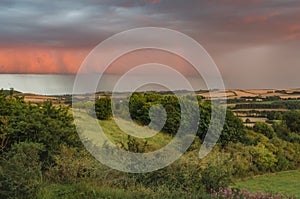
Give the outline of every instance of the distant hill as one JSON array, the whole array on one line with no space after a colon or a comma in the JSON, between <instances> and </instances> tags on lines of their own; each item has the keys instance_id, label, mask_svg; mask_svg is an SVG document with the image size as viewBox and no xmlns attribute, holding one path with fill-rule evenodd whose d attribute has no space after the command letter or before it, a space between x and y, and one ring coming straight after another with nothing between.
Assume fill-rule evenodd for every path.
<instances>
[{"instance_id":1,"label":"distant hill","mask_svg":"<svg viewBox=\"0 0 300 199\"><path fill-rule=\"evenodd\" d=\"M11 91L12 90L3 90L3 91L5 95L9 95ZM22 92L15 90L13 90L14 94L21 94Z\"/></svg>"}]
</instances>

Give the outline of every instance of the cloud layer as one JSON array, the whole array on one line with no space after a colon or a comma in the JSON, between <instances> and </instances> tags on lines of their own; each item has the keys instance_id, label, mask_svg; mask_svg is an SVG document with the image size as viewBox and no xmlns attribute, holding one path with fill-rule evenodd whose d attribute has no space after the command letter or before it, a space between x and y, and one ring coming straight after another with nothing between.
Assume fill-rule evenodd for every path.
<instances>
[{"instance_id":1,"label":"cloud layer","mask_svg":"<svg viewBox=\"0 0 300 199\"><path fill-rule=\"evenodd\" d=\"M282 74L284 78L292 82L290 86L295 86L294 75L300 71L298 53L300 49L300 2L296 0L274 0L270 1L256 0L219 0L213 1L185 0L96 0L78 1L68 0L62 1L56 0L45 2L34 0L1 0L0 5L0 73L75 73L83 59L93 47L113 34L132 28L150 26L166 27L180 31L192 37L206 48L219 67L227 83L232 87L236 87L242 84L231 79L245 80L245 86L250 87L255 82L251 79L257 78L256 83L270 85ZM262 70L269 78L257 76ZM242 71L248 71L248 76L243 76Z\"/></svg>"}]
</instances>

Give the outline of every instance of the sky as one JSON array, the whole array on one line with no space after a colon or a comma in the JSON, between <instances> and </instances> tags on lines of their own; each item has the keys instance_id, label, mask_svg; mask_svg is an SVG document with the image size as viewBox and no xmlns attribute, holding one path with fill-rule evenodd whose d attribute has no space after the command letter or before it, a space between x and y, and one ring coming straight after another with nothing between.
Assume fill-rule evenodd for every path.
<instances>
[{"instance_id":1,"label":"sky","mask_svg":"<svg viewBox=\"0 0 300 199\"><path fill-rule=\"evenodd\" d=\"M90 51L102 41L115 34L129 29L143 27L163 27L182 32L199 42L208 52L219 68L227 88L295 88L300 87L300 29L300 0L294 0L158 0L88 0L84 1L64 0L41 1L37 0L0 0L0 73L36 74L75 74L83 61ZM147 56L163 62L165 60L173 60L175 67L184 72L188 76L193 76L194 71L188 69L188 64L176 57L170 58L168 54L149 52L139 52ZM124 72L124 65L128 66L135 62L142 62L137 55L134 62L130 56L118 60L109 72L115 74ZM152 61L146 58L143 62Z\"/></svg>"}]
</instances>

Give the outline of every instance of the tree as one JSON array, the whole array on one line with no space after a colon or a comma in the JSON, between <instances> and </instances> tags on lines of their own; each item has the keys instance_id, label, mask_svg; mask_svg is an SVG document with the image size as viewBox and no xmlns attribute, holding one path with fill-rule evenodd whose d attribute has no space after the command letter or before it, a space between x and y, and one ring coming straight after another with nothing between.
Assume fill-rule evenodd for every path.
<instances>
[{"instance_id":1,"label":"tree","mask_svg":"<svg viewBox=\"0 0 300 199\"><path fill-rule=\"evenodd\" d=\"M270 139L271 139L276 135L273 128L271 128L273 127L269 125L264 122L256 122L254 126L253 125L253 130L256 132L260 133L264 135Z\"/></svg>"},{"instance_id":2,"label":"tree","mask_svg":"<svg viewBox=\"0 0 300 199\"><path fill-rule=\"evenodd\" d=\"M175 135L178 131L179 128L181 124L181 110L178 98L176 96L168 95L167 96L163 96L160 102L165 109L167 116L166 122L162 130L163 132L168 133L172 135Z\"/></svg>"},{"instance_id":3,"label":"tree","mask_svg":"<svg viewBox=\"0 0 300 199\"><path fill-rule=\"evenodd\" d=\"M224 124L224 126L221 126L221 118L216 117L213 122L212 120L211 122L211 110L212 112L211 104L206 102L200 101L199 100L200 114L200 118L197 135L203 141L209 128L209 125L214 125L210 128L217 129L214 131L219 131L219 129L222 129L222 132L220 136L219 142L223 147L225 146L230 142L244 142L245 138L245 128L241 119L235 116L232 111L228 110L226 110L226 116ZM214 110L215 111L214 115L219 116L217 115L222 115L221 112L225 110L219 107L215 107Z\"/></svg>"},{"instance_id":4,"label":"tree","mask_svg":"<svg viewBox=\"0 0 300 199\"><path fill-rule=\"evenodd\" d=\"M284 120L274 123L273 126L274 130L278 136L279 137L284 140L295 143L300 143L300 124L299 126L300 118L300 112L296 111L289 111L283 114L285 115L283 116Z\"/></svg>"},{"instance_id":5,"label":"tree","mask_svg":"<svg viewBox=\"0 0 300 199\"><path fill-rule=\"evenodd\" d=\"M95 105L95 110L97 118L101 120L107 120L111 119L112 115L111 103L111 99L108 97L103 97L105 98L100 98L96 100Z\"/></svg>"},{"instance_id":6,"label":"tree","mask_svg":"<svg viewBox=\"0 0 300 199\"><path fill-rule=\"evenodd\" d=\"M162 132L168 133L173 135L176 134L180 125L181 117L181 111L179 102L176 96L170 95L161 96L156 94L147 93L143 94L138 93L134 93L130 98L129 104L129 108L130 114L133 120L139 124L144 125L148 125L151 121L149 113L151 107L158 104L162 105L166 112L166 121L163 127Z\"/></svg>"},{"instance_id":7,"label":"tree","mask_svg":"<svg viewBox=\"0 0 300 199\"><path fill-rule=\"evenodd\" d=\"M143 125L148 125L150 122L149 112L150 108L153 103L154 102L147 102L147 98L142 94L138 93L133 93L129 100L129 110L131 118L137 123Z\"/></svg>"},{"instance_id":8,"label":"tree","mask_svg":"<svg viewBox=\"0 0 300 199\"><path fill-rule=\"evenodd\" d=\"M241 119L235 116L232 111L228 110L227 110L226 114L226 118L224 126L222 133L220 137L220 142L222 146L224 146L228 144L230 142L236 143L239 142L244 142L245 140L245 128Z\"/></svg>"},{"instance_id":9,"label":"tree","mask_svg":"<svg viewBox=\"0 0 300 199\"><path fill-rule=\"evenodd\" d=\"M208 130L211 116L211 104L203 101L201 100L199 100L198 103L199 103L200 115L200 119L198 127L197 136L201 139L199 140L204 140L205 137Z\"/></svg>"},{"instance_id":10,"label":"tree","mask_svg":"<svg viewBox=\"0 0 300 199\"><path fill-rule=\"evenodd\" d=\"M289 111L284 114L284 119L288 128L293 132L298 133L300 133L300 112L298 111Z\"/></svg>"},{"instance_id":11,"label":"tree","mask_svg":"<svg viewBox=\"0 0 300 199\"><path fill-rule=\"evenodd\" d=\"M75 146L82 146L73 123L73 117L69 112L69 108L64 106L53 106L51 102L49 101L37 104L26 103L23 99L17 96L13 96L7 99L3 93L4 92L0 92L0 137L1 149L0 154L9 151L13 144L23 142L31 142L40 143L44 145L47 151L44 157L50 160L53 155L59 152L60 148L60 145Z\"/></svg>"}]
</instances>

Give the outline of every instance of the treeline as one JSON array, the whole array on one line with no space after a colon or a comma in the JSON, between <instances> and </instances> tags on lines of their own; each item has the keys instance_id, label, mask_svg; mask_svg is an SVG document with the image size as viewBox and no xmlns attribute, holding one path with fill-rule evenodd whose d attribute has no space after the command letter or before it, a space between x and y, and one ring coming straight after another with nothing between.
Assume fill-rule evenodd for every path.
<instances>
[{"instance_id":1,"label":"treeline","mask_svg":"<svg viewBox=\"0 0 300 199\"><path fill-rule=\"evenodd\" d=\"M203 141L207 133L211 118L211 104L198 98L198 104L194 107L195 102L190 100L189 96L180 98L188 114L181 114L181 110L179 100L175 95L162 95L149 92L144 93L135 93L130 97L129 101L124 100L115 104L117 115L122 116L126 110L124 107L124 103L129 103L129 110L131 118L137 123L141 125L147 125L151 122L150 115L150 109L154 106L153 112L157 111L157 115L160 115L161 109L155 108L155 105L161 105L166 112L166 121L161 130L161 132L174 135L178 132L180 125L183 125L187 134L192 132L195 129L189 129L190 125L197 116L192 114L198 113L193 108L199 108L200 114L198 124L197 136ZM224 146L230 142L237 142L245 140L245 130L241 119L234 116L230 110L227 110L226 115L225 123L219 142ZM107 97L96 99L95 106L96 115L98 119L109 119L112 117L111 106L111 99ZM162 126L161 118L154 118L153 124L153 128ZM218 119L214 121L215 129L223 129ZM217 111L221 112L223 110L216 107Z\"/></svg>"},{"instance_id":2,"label":"treeline","mask_svg":"<svg viewBox=\"0 0 300 199\"><path fill-rule=\"evenodd\" d=\"M287 109L291 110L300 109L300 101L276 101L269 104L267 103L246 103L236 104L234 108L237 109Z\"/></svg>"},{"instance_id":3,"label":"treeline","mask_svg":"<svg viewBox=\"0 0 300 199\"><path fill-rule=\"evenodd\" d=\"M270 118L280 120L271 126L267 123L257 122L253 128L246 128L239 117L234 116L230 110L227 110L225 123L219 141L218 141L220 148L226 151L230 154L238 153L243 154L243 158L248 159L249 163L244 169L242 165L247 163L240 160L236 160L236 167L242 167L237 169L235 177L242 177L247 176L250 172L254 175L266 172L279 171L289 169L294 169L299 167L300 159L300 153L298 152L300 140L300 112L296 111L280 112L272 112L268 113ZM175 95L162 96L158 94L150 93L134 93L129 100L130 114L133 120L139 124L144 125L148 125L150 121L149 113L150 107L157 104L161 104L165 108L167 115L167 119L162 132L173 135L177 132L181 120L180 107L178 100ZM211 104L198 98L198 103L200 111L200 119L198 125L197 137L203 141L207 131L211 117ZM110 107L109 98L101 98L96 101L96 104L109 104L106 110L109 112ZM119 103L117 111L123 113L122 103ZM187 104L191 102L188 97L184 97ZM241 147L239 152L237 148L233 150L237 146Z\"/></svg>"},{"instance_id":4,"label":"treeline","mask_svg":"<svg viewBox=\"0 0 300 199\"><path fill-rule=\"evenodd\" d=\"M286 108L283 105L279 104L266 104L260 103L262 104L256 103L245 103L241 104L236 104L234 108L235 109L277 109Z\"/></svg>"}]
</instances>

